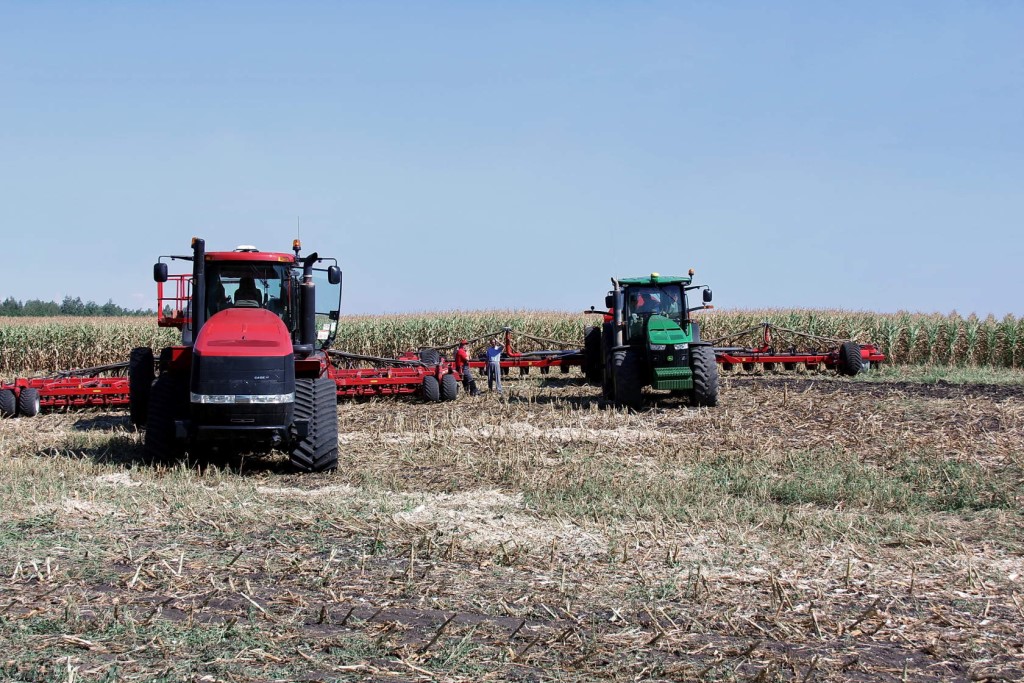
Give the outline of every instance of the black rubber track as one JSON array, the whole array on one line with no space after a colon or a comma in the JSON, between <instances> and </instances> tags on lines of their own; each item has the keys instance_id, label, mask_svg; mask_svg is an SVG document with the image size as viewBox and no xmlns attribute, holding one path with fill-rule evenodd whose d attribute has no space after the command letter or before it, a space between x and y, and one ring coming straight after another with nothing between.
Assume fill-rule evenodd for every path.
<instances>
[{"instance_id":1,"label":"black rubber track","mask_svg":"<svg viewBox=\"0 0 1024 683\"><path fill-rule=\"evenodd\" d=\"M719 382L718 367L713 348L709 346L691 346L691 368L693 375L693 389L691 393L691 401L692 405L712 407L718 404Z\"/></svg>"},{"instance_id":2,"label":"black rubber track","mask_svg":"<svg viewBox=\"0 0 1024 683\"><path fill-rule=\"evenodd\" d=\"M295 444L290 453L290 464L293 469L300 472L319 472L338 469L338 440L337 385L333 380L326 378L315 379L299 378L296 382L296 397L294 407L294 420L308 420L308 434Z\"/></svg>"},{"instance_id":3,"label":"black rubber track","mask_svg":"<svg viewBox=\"0 0 1024 683\"><path fill-rule=\"evenodd\" d=\"M10 390L0 390L0 417L14 417L16 413L16 400L14 392Z\"/></svg>"},{"instance_id":4,"label":"black rubber track","mask_svg":"<svg viewBox=\"0 0 1024 683\"><path fill-rule=\"evenodd\" d=\"M38 415L40 408L40 395L38 390L34 388L23 388L17 398L17 410L19 415L26 417L32 417Z\"/></svg>"},{"instance_id":5,"label":"black rubber track","mask_svg":"<svg viewBox=\"0 0 1024 683\"><path fill-rule=\"evenodd\" d=\"M156 463L168 463L178 459L183 455L184 447L175 437L175 419L183 417L187 409L187 385L184 379L169 373L164 373L157 378L151 389L147 416L144 449L147 459Z\"/></svg>"},{"instance_id":6,"label":"black rubber track","mask_svg":"<svg viewBox=\"0 0 1024 683\"><path fill-rule=\"evenodd\" d=\"M433 376L425 376L422 383L422 396L425 401L434 402L440 400L440 390L437 378Z\"/></svg>"},{"instance_id":7,"label":"black rubber track","mask_svg":"<svg viewBox=\"0 0 1024 683\"><path fill-rule=\"evenodd\" d=\"M154 355L152 349L148 347L138 347L131 350L129 362L129 412L131 422L138 427L144 427L147 421L149 398L154 376Z\"/></svg>"},{"instance_id":8,"label":"black rubber track","mask_svg":"<svg viewBox=\"0 0 1024 683\"><path fill-rule=\"evenodd\" d=\"M454 374L447 374L442 377L440 388L440 400L445 401L452 401L456 399L458 394L458 382Z\"/></svg>"}]
</instances>

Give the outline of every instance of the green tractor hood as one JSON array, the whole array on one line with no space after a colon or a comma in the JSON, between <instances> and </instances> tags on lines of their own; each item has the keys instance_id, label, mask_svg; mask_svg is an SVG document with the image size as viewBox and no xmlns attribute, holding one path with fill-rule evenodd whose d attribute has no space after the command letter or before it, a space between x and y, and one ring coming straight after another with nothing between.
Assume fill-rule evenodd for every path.
<instances>
[{"instance_id":1,"label":"green tractor hood","mask_svg":"<svg viewBox=\"0 0 1024 683\"><path fill-rule=\"evenodd\" d=\"M658 315L654 315L650 317L647 330L648 334L648 341L650 344L675 345L688 343L692 340L691 335L670 319L664 316Z\"/></svg>"}]
</instances>

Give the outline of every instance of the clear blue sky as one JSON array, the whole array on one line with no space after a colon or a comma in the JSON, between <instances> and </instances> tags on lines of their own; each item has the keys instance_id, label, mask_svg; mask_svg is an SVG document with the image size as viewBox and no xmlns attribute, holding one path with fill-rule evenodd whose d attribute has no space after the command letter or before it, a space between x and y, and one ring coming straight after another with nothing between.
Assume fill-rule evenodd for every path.
<instances>
[{"instance_id":1,"label":"clear blue sky","mask_svg":"<svg viewBox=\"0 0 1024 683\"><path fill-rule=\"evenodd\" d=\"M697 270L698 280L712 285L719 308L803 307L1024 314L1024 3L1014 2L465 2L270 3L0 2L0 297L61 299L65 294L130 306L153 306L151 266L158 254L186 253L191 235L204 236L210 249L252 243L265 250L287 250L299 215L306 249L338 257L346 274L345 308L350 313L493 308L577 309L601 303L610 277Z\"/></svg>"}]
</instances>

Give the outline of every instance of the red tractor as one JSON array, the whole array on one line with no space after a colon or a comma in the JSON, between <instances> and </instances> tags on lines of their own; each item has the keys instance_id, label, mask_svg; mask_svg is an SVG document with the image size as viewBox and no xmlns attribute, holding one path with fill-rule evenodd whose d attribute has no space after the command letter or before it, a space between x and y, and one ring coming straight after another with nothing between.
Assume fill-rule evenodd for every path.
<instances>
[{"instance_id":1,"label":"red tractor","mask_svg":"<svg viewBox=\"0 0 1024 683\"><path fill-rule=\"evenodd\" d=\"M338 458L337 383L329 376L328 350L336 332L341 292L341 272L334 259L322 259L315 253L300 258L300 241L293 242L293 253L261 252L246 245L227 252L206 252L204 239L192 238L192 256L163 256L153 269L158 288L158 324L182 329L182 343L162 349L155 363L152 348L134 348L129 362L130 410L132 422L145 429L145 451L154 460L167 461L181 457L186 451L198 458L213 452L283 451L289 455L292 469L307 472L336 469ZM192 275L168 275L166 259L192 261Z\"/></svg>"}]
</instances>

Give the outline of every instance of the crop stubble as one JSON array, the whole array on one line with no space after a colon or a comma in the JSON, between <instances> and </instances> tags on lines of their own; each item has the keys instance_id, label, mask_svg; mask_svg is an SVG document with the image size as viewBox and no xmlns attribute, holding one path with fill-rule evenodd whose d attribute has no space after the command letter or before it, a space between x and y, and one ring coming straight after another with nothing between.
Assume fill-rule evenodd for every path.
<instances>
[{"instance_id":1,"label":"crop stubble","mask_svg":"<svg viewBox=\"0 0 1024 683\"><path fill-rule=\"evenodd\" d=\"M550 376L509 383L505 400L491 395L444 405L386 401L340 403L342 471L324 476L285 476L283 459L242 459L222 469L155 469L141 462L140 440L122 414L79 413L0 423L0 633L10 645L0 659L0 674L30 680L154 679L183 680L429 680L836 680L1017 680L1024 676L1021 511L1024 387L931 385L772 377L727 379L718 410L689 409L667 400L639 414L598 409L593 389L572 378Z\"/></svg>"}]
</instances>

